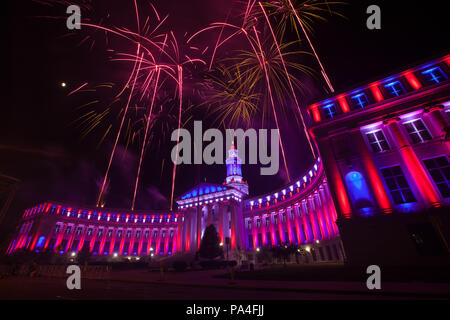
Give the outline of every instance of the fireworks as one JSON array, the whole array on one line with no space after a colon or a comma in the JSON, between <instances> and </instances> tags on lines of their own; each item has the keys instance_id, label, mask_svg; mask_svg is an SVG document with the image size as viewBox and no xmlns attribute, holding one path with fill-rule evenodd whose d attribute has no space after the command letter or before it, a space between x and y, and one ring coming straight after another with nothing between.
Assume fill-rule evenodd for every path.
<instances>
[{"instance_id":1,"label":"fireworks","mask_svg":"<svg viewBox=\"0 0 450 320\"><path fill-rule=\"evenodd\" d=\"M291 25L297 34L298 39L302 38L301 34L298 28L299 26L302 31L302 33L306 39L320 67L322 75L330 91L334 93L334 89L314 46L308 34L314 30L311 25L311 21L318 20L326 21L322 14L324 13L333 14L344 17L337 12L331 10L330 6L342 5L346 2L334 2L318 0L308 0L304 1L288 0L279 0L277 1L270 1L266 3L266 7L275 9L274 14L282 16L279 26L283 34L286 30L287 24Z\"/></svg>"},{"instance_id":2,"label":"fireworks","mask_svg":"<svg viewBox=\"0 0 450 320\"><path fill-rule=\"evenodd\" d=\"M209 113L214 115L217 123L224 128L228 126L235 127L243 126L248 128L253 118L258 110L258 103L260 94L254 92L252 81L246 81L242 75L239 66L233 69L220 66L216 70L218 74L209 74L209 81L205 81L205 100L200 106L206 106Z\"/></svg>"},{"instance_id":3,"label":"fireworks","mask_svg":"<svg viewBox=\"0 0 450 320\"><path fill-rule=\"evenodd\" d=\"M214 116L218 124L223 127L250 126L258 114L262 126L274 125L280 129L280 116L290 117L289 112L299 119L315 158L315 152L307 133L298 95L304 93L305 89L298 75L310 77L314 70L300 63L301 56L310 53L295 48L301 45L300 41L285 41L286 27L291 24L299 39L301 29L318 62L323 75L332 92L332 86L308 35L312 30L311 21L324 19L322 14L339 2L286 0L261 2L254 0L236 1L227 14L224 22L218 21L197 31L177 34L171 26L172 21L169 14L162 15L152 3L134 0L131 7L125 9L135 17L126 25L113 25L109 13L104 17L96 17L96 9L92 1L80 1L79 5L88 16L83 15L81 40L77 45L83 45L89 41L89 51L102 39L112 60L129 69L122 83L118 81L99 84L79 83L66 95L71 97L89 94L97 97L81 104L76 110L83 113L74 121L82 128L82 138L96 131L100 132L99 144L111 136L113 144L97 200L97 206L104 202L103 195L118 144L122 143L127 147L133 144L139 156L131 208L134 209L143 163L149 144L161 144L161 137L167 137L167 132L183 126L190 110L188 101L195 101L194 106ZM174 163L172 171L172 181L170 203L172 209L176 181L177 167ZM285 170L290 180L286 157L286 151L280 134L280 144ZM67 5L67 1L38 1L46 5ZM199 39L207 33L212 34L214 40L204 41ZM99 91L110 90L107 100ZM293 101L295 105L294 112L290 106Z\"/></svg>"}]
</instances>

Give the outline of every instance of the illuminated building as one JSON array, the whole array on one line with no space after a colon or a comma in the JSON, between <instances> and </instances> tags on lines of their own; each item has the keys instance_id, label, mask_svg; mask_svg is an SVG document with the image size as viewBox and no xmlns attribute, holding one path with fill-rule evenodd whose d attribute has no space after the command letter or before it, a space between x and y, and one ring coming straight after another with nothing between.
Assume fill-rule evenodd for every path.
<instances>
[{"instance_id":1,"label":"illuminated building","mask_svg":"<svg viewBox=\"0 0 450 320\"><path fill-rule=\"evenodd\" d=\"M161 211L153 211L107 210L101 211L96 208L76 208L54 203L44 203L24 211L23 218L24 222L20 228L18 236L11 244L6 253L10 254L22 247L37 252L51 250L61 254L70 254L79 252L84 247L88 247L93 256L136 255L161 255L172 254L177 251L176 231L180 221L180 215Z\"/></svg>"},{"instance_id":2,"label":"illuminated building","mask_svg":"<svg viewBox=\"0 0 450 320\"><path fill-rule=\"evenodd\" d=\"M269 193L249 198L249 187L243 178L237 149L232 145L226 162L227 175L223 184L201 183L177 198L177 211L136 211L93 208L77 208L51 203L45 203L25 211L18 235L12 241L7 253L11 254L21 248L37 251L50 249L65 254L79 251L86 245L94 255L113 259L117 255L167 255L197 251L205 228L214 223L223 245L229 247L233 254L243 251L247 260L253 260L259 248L292 244L308 252L300 257L300 262L345 261L351 264L382 264L438 263L448 258L450 239L450 219L448 207L450 203L450 178L448 126L450 109L449 86L449 55L348 91L339 93L309 106L307 111L311 117L310 133L321 155L304 174L290 184Z\"/></svg>"},{"instance_id":3,"label":"illuminated building","mask_svg":"<svg viewBox=\"0 0 450 320\"><path fill-rule=\"evenodd\" d=\"M240 161L236 147L232 144L227 161L227 175L223 184L201 183L183 194L177 200L178 208L176 212L162 211L138 211L95 208L81 208L60 204L47 202L26 210L17 237L13 239L6 254L12 254L22 248L38 252L51 250L62 255L74 256L85 247L98 259L113 260L119 256L171 255L182 252L194 252L198 250L203 232L208 225L214 224L223 245L229 248L229 256L232 260L238 254L245 255L244 259L254 260L257 248L290 244L305 248L312 256L304 259L309 262L328 261L342 261L344 257L335 222L336 214L327 185L321 162L317 161L301 180L276 192L259 197L246 199L248 192L248 184L243 180Z\"/></svg>"},{"instance_id":4,"label":"illuminated building","mask_svg":"<svg viewBox=\"0 0 450 320\"><path fill-rule=\"evenodd\" d=\"M439 263L448 258L450 238L450 222L449 218L450 190L449 139L448 132L449 126L450 98L449 67L450 55L441 58L312 104L307 108L314 122L310 131L319 149L338 216L337 221L349 263L360 264L414 264Z\"/></svg>"}]
</instances>

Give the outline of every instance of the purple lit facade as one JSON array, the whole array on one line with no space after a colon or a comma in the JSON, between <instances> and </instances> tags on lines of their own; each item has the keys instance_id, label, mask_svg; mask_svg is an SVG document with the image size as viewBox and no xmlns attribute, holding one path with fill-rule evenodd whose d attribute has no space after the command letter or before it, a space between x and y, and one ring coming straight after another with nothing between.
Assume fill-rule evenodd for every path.
<instances>
[{"instance_id":1,"label":"purple lit facade","mask_svg":"<svg viewBox=\"0 0 450 320\"><path fill-rule=\"evenodd\" d=\"M241 163L237 150L232 145L227 160L227 176L223 184L202 183L185 193L177 199L178 208L177 212L161 211L140 211L88 208L80 208L47 202L26 210L17 237L13 239L6 254L12 254L21 248L39 252L50 250L60 254L76 255L85 245L97 259L108 260L121 256L164 256L197 251L205 228L214 223L223 246L229 245L229 258L235 258L239 253L245 260L254 261L258 248L293 244L305 249L313 255L308 262L331 261L343 261L344 255L340 241L338 228L335 223L336 213L327 185L326 179L320 159L313 165L299 181L273 193L253 198L246 198L248 194L248 185L242 178Z\"/></svg>"},{"instance_id":2,"label":"purple lit facade","mask_svg":"<svg viewBox=\"0 0 450 320\"><path fill-rule=\"evenodd\" d=\"M249 198L248 184L242 178L241 163L234 145L229 151L227 162L227 176L223 184L202 183L177 198L177 211L136 211L93 208L77 208L51 203L45 203L25 211L18 235L12 241L7 253L12 254L20 248L36 251L48 250L75 253L87 245L93 254L106 259L121 255L169 255L197 251L206 225L215 224L223 246L229 244L233 255L244 252L245 260L254 261L256 252L262 247L290 244L297 246L312 254L300 257L310 262L341 261L358 264L438 263L449 259L450 228L449 209L450 202L449 125L450 99L449 95L450 59L448 55L444 57L349 91L337 94L307 107L311 122L310 132L319 152L320 156L303 176L284 187L267 194Z\"/></svg>"},{"instance_id":3,"label":"purple lit facade","mask_svg":"<svg viewBox=\"0 0 450 320\"><path fill-rule=\"evenodd\" d=\"M450 223L449 208L450 200L449 130L450 94L450 54L440 58L313 104L307 109L313 120L310 132L318 147L329 183L330 190L337 213L337 220L348 263L358 264L409 265L440 264L449 261Z\"/></svg>"}]
</instances>

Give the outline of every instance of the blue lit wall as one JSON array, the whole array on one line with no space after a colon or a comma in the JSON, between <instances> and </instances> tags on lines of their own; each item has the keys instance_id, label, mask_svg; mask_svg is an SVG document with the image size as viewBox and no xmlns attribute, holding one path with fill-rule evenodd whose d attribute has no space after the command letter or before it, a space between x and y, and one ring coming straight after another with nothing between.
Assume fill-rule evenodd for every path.
<instances>
[{"instance_id":1,"label":"blue lit wall","mask_svg":"<svg viewBox=\"0 0 450 320\"><path fill-rule=\"evenodd\" d=\"M373 200L371 196L366 182L364 176L360 173L356 171L350 171L345 177L345 181L352 201L355 208L363 214L368 213L370 208L374 207Z\"/></svg>"}]
</instances>

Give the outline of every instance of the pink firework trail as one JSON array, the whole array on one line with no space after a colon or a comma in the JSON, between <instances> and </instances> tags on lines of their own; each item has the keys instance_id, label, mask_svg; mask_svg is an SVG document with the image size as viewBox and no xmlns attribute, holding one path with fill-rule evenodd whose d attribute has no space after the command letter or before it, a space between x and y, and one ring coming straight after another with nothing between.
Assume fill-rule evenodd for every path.
<instances>
[{"instance_id":1,"label":"pink firework trail","mask_svg":"<svg viewBox=\"0 0 450 320\"><path fill-rule=\"evenodd\" d=\"M87 82L85 83L72 91L71 92L66 95L69 96L77 92L89 84Z\"/></svg>"},{"instance_id":2,"label":"pink firework trail","mask_svg":"<svg viewBox=\"0 0 450 320\"><path fill-rule=\"evenodd\" d=\"M329 88L332 93L335 91L327 74L313 45L305 29L297 12L292 4L291 0L288 0L289 3L291 8L292 9L297 20L314 54L318 63L320 66L322 75L324 78Z\"/></svg>"},{"instance_id":3,"label":"pink firework trail","mask_svg":"<svg viewBox=\"0 0 450 320\"><path fill-rule=\"evenodd\" d=\"M280 59L282 63L285 74L293 97L300 117L302 122L303 128L309 144L312 153L314 158L316 158L316 155L309 135L308 131L307 131L305 122L298 102L288 71L281 51L274 32L269 19L265 10L260 1L259 3L258 3L264 15L269 27L271 33L278 52Z\"/></svg>"},{"instance_id":4,"label":"pink firework trail","mask_svg":"<svg viewBox=\"0 0 450 320\"><path fill-rule=\"evenodd\" d=\"M145 131L144 138L141 150L140 157L137 174L134 191L132 203L131 208L131 210L134 210L137 191L139 180L142 163L146 146L147 137L151 119L151 115L152 115L155 98L158 87L160 73L160 69L156 65L156 76L155 85L151 102L151 104L147 119L146 127Z\"/></svg>"},{"instance_id":5,"label":"pink firework trail","mask_svg":"<svg viewBox=\"0 0 450 320\"><path fill-rule=\"evenodd\" d=\"M172 179L171 199L170 204L170 210L174 209L173 208L174 186L175 186L176 172L178 158L180 130L181 124L182 101L182 97L183 77L183 71L182 66L178 65L178 77L179 99L179 104L178 125L177 138L176 153L176 157L173 168Z\"/></svg>"},{"instance_id":6,"label":"pink firework trail","mask_svg":"<svg viewBox=\"0 0 450 320\"><path fill-rule=\"evenodd\" d=\"M257 40L258 46L260 50L261 57L264 71L267 85L268 91L275 120L277 128L279 131L279 126L278 119L275 108L270 82L265 60L264 54L259 38L256 28L253 25L253 29ZM285 152L282 140L281 133L280 131L279 135L280 147L281 148L284 165L288 179L289 183L291 180L286 160Z\"/></svg>"},{"instance_id":7,"label":"pink firework trail","mask_svg":"<svg viewBox=\"0 0 450 320\"><path fill-rule=\"evenodd\" d=\"M137 69L133 68L133 73L136 69L136 74L133 83L124 112L121 121L120 125L115 141L112 151L111 156L110 156L107 168L103 181L101 189L98 196L96 206L98 207L102 197L109 172L112 162L117 146L118 142L122 129L127 113L128 109L131 99L135 86L140 69L141 64L143 56L143 52L142 54L138 64ZM137 54L139 54L140 49L140 45L138 44L137 50Z\"/></svg>"}]
</instances>

